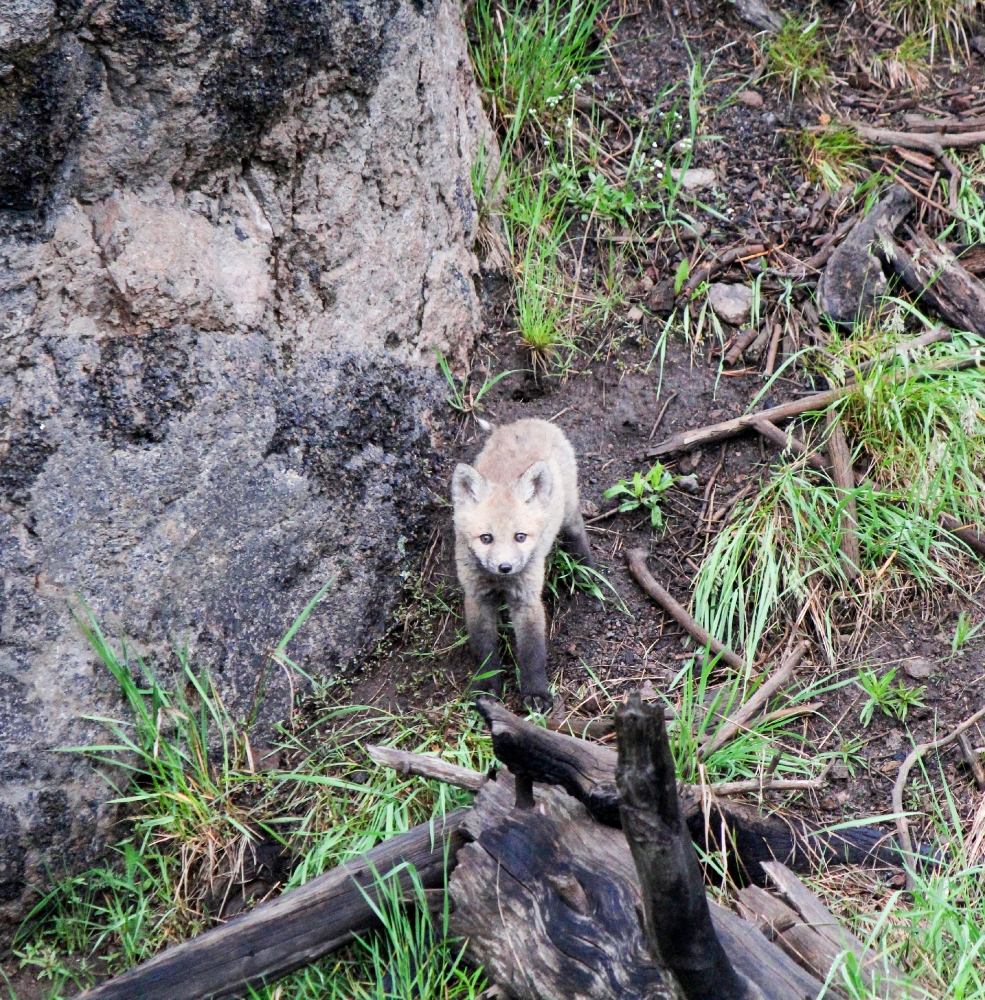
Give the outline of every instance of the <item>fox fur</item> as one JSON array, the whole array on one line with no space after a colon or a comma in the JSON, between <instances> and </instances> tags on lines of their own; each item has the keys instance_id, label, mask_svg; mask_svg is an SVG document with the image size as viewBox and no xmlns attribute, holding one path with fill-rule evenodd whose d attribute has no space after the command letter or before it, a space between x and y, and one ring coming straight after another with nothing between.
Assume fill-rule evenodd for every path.
<instances>
[{"instance_id":1,"label":"fox fur","mask_svg":"<svg viewBox=\"0 0 985 1000\"><path fill-rule=\"evenodd\" d=\"M474 687L499 693L503 690L497 631L499 606L506 600L516 635L516 655L520 670L521 696L528 705L546 711L551 705L546 668L546 617L542 597L546 560L558 535L563 548L589 565L594 565L580 509L576 458L569 442L559 427L541 419L525 419L494 429L472 467L461 462L454 471L452 484L458 577L465 594L465 612L470 648L479 671Z\"/></svg>"}]
</instances>

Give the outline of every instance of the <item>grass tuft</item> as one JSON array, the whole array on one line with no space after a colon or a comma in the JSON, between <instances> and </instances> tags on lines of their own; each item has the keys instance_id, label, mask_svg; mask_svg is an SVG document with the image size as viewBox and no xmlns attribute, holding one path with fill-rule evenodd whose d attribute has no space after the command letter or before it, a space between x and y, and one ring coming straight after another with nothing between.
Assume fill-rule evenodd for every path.
<instances>
[{"instance_id":1,"label":"grass tuft","mask_svg":"<svg viewBox=\"0 0 985 1000\"><path fill-rule=\"evenodd\" d=\"M813 183L823 185L833 194L849 179L856 179L869 173L864 162L869 152L852 128L833 125L821 131L801 130L795 141L796 153L808 178Z\"/></svg>"},{"instance_id":2,"label":"grass tuft","mask_svg":"<svg viewBox=\"0 0 985 1000\"><path fill-rule=\"evenodd\" d=\"M765 51L767 72L778 78L782 89L788 89L792 101L796 95L798 88L815 92L832 81L832 77L824 57L825 47L825 35L821 32L819 18L808 19L795 15L785 19L779 30L768 40Z\"/></svg>"}]
</instances>

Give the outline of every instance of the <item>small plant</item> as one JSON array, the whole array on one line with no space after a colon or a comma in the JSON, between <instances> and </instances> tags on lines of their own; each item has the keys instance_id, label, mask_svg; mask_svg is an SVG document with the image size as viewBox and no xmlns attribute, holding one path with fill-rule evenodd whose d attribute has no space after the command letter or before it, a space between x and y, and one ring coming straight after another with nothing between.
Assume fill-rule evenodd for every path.
<instances>
[{"instance_id":1,"label":"small plant","mask_svg":"<svg viewBox=\"0 0 985 1000\"><path fill-rule=\"evenodd\" d=\"M935 52L943 45L952 59L960 52L970 56L968 29L973 28L980 15L980 0L886 0L889 12L904 31L909 34L917 34L928 40L930 62L934 62Z\"/></svg>"},{"instance_id":2,"label":"small plant","mask_svg":"<svg viewBox=\"0 0 985 1000\"><path fill-rule=\"evenodd\" d=\"M970 617L965 611L959 613L954 635L951 642L952 647L952 651L957 652L959 650L985 626L985 621L976 626L972 627Z\"/></svg>"},{"instance_id":3,"label":"small plant","mask_svg":"<svg viewBox=\"0 0 985 1000\"><path fill-rule=\"evenodd\" d=\"M450 394L445 397L447 403L456 411L466 415L475 413L480 408L480 403L484 395L500 381L515 371L503 371L491 379L487 368L483 384L477 389L469 389L471 371L467 371L465 377L460 380L452 373L449 363L439 348L435 347L439 366L450 390Z\"/></svg>"},{"instance_id":4,"label":"small plant","mask_svg":"<svg viewBox=\"0 0 985 1000\"><path fill-rule=\"evenodd\" d=\"M925 90L928 84L929 59L931 46L927 38L919 34L911 34L906 36L898 46L876 55L872 60L868 71L873 80L886 84L891 89L912 89L919 92Z\"/></svg>"},{"instance_id":5,"label":"small plant","mask_svg":"<svg viewBox=\"0 0 985 1000\"><path fill-rule=\"evenodd\" d=\"M809 21L799 16L793 16L786 19L767 45L765 54L768 72L780 79L782 86L789 87L791 100L795 97L798 87L802 86L815 91L831 81L832 77L824 58L824 35L819 31L820 19L816 17Z\"/></svg>"},{"instance_id":6,"label":"small plant","mask_svg":"<svg viewBox=\"0 0 985 1000\"><path fill-rule=\"evenodd\" d=\"M662 496L674 483L675 479L660 463L656 463L646 474L636 472L631 480L621 480L605 491L603 495L606 499L622 498L618 509L621 513L643 508L650 511L651 526L656 529L663 526L663 516L660 507Z\"/></svg>"},{"instance_id":7,"label":"small plant","mask_svg":"<svg viewBox=\"0 0 985 1000\"><path fill-rule=\"evenodd\" d=\"M926 689L924 686L909 688L901 681L894 683L896 676L896 668L892 668L880 678L874 670L863 669L859 671L857 684L868 696L860 715L860 721L865 728L870 725L875 709L878 708L886 715L904 722L911 707L922 707L924 703L920 699Z\"/></svg>"},{"instance_id":8,"label":"small plant","mask_svg":"<svg viewBox=\"0 0 985 1000\"><path fill-rule=\"evenodd\" d=\"M795 142L796 153L802 164L809 180L816 184L821 182L832 193L836 192L846 180L858 177L867 171L864 165L867 150L853 129L847 127L832 125L819 132L813 132L805 129L800 132Z\"/></svg>"},{"instance_id":9,"label":"small plant","mask_svg":"<svg viewBox=\"0 0 985 1000\"><path fill-rule=\"evenodd\" d=\"M586 565L560 547L555 547L553 560L549 568L546 579L546 587L556 601L562 596L573 597L576 592L586 593L603 603L608 597L601 587L607 588L618 607L626 614L630 614L624 602L609 580L599 571Z\"/></svg>"}]
</instances>

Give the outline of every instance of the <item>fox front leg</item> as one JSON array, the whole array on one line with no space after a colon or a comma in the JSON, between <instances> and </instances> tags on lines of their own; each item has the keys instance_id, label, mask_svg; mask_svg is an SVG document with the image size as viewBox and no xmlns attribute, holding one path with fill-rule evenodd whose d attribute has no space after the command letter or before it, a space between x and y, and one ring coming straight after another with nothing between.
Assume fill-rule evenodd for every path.
<instances>
[{"instance_id":1,"label":"fox front leg","mask_svg":"<svg viewBox=\"0 0 985 1000\"><path fill-rule=\"evenodd\" d=\"M577 512L571 522L562 526L559 541L562 548L571 555L579 559L581 563L590 568L594 569L596 564L591 551L587 534L581 514Z\"/></svg>"},{"instance_id":2,"label":"fox front leg","mask_svg":"<svg viewBox=\"0 0 985 1000\"><path fill-rule=\"evenodd\" d=\"M464 609L470 649L477 671L471 686L474 691L485 691L498 696L502 693L503 677L498 646L498 606L495 600L485 596L478 598L466 594Z\"/></svg>"},{"instance_id":3,"label":"fox front leg","mask_svg":"<svg viewBox=\"0 0 985 1000\"><path fill-rule=\"evenodd\" d=\"M530 709L545 713L551 710L553 703L549 689L546 668L546 617L542 601L538 593L531 599L509 603L516 641L516 655L520 672L520 691L523 702Z\"/></svg>"}]
</instances>

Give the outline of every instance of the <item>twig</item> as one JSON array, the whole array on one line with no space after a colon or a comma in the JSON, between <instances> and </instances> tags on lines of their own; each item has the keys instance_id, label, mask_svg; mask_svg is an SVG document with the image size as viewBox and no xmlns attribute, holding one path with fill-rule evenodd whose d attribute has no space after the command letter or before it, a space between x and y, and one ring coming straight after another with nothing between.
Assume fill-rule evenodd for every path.
<instances>
[{"instance_id":1,"label":"twig","mask_svg":"<svg viewBox=\"0 0 985 1000\"><path fill-rule=\"evenodd\" d=\"M977 791L985 791L985 771L980 756L972 746L966 733L963 732L956 738L965 761L971 771Z\"/></svg>"},{"instance_id":2,"label":"twig","mask_svg":"<svg viewBox=\"0 0 985 1000\"><path fill-rule=\"evenodd\" d=\"M650 441L659 427L670 404L678 395L678 392L673 392L664 403L658 415L649 435L647 440Z\"/></svg>"},{"instance_id":3,"label":"twig","mask_svg":"<svg viewBox=\"0 0 985 1000\"><path fill-rule=\"evenodd\" d=\"M721 520L731 513L739 502L744 499L757 489L757 483L748 483L721 508L714 514L714 522Z\"/></svg>"},{"instance_id":4,"label":"twig","mask_svg":"<svg viewBox=\"0 0 985 1000\"><path fill-rule=\"evenodd\" d=\"M826 467L823 461L816 451L809 449L807 445L769 421L764 419L753 421L752 427L765 438L778 446L781 451L788 451L805 456L808 464L817 471L826 472Z\"/></svg>"},{"instance_id":5,"label":"twig","mask_svg":"<svg viewBox=\"0 0 985 1000\"><path fill-rule=\"evenodd\" d=\"M767 376L772 375L778 348L780 338L782 331L782 327L780 323L775 323L768 351L764 373Z\"/></svg>"},{"instance_id":6,"label":"twig","mask_svg":"<svg viewBox=\"0 0 985 1000\"><path fill-rule=\"evenodd\" d=\"M831 479L844 497L841 503L840 528L840 548L845 561L844 572L849 581L856 580L860 573L860 551L856 505L854 496L855 482L850 449L838 413L829 412L827 418L828 440L828 454L831 461Z\"/></svg>"},{"instance_id":7,"label":"twig","mask_svg":"<svg viewBox=\"0 0 985 1000\"><path fill-rule=\"evenodd\" d=\"M824 780L820 779L774 779L761 782L757 779L748 779L732 782L723 782L709 786L713 793L719 795L729 795L764 790L818 790L824 787Z\"/></svg>"},{"instance_id":8,"label":"twig","mask_svg":"<svg viewBox=\"0 0 985 1000\"><path fill-rule=\"evenodd\" d=\"M809 411L826 409L830 404L858 389L857 383L851 382L844 386L823 392L809 395L756 413L746 414L729 420L673 435L645 453L647 457L657 457L677 451L684 451L735 436L752 427L756 419L766 419L774 423L787 420ZM947 359L931 366L919 373L923 377L941 372L960 370L981 365L985 362L985 352L975 348L972 353L963 357ZM911 376L912 372L904 371L897 375L898 382ZM911 345L905 344L894 350L908 350Z\"/></svg>"},{"instance_id":9,"label":"twig","mask_svg":"<svg viewBox=\"0 0 985 1000\"><path fill-rule=\"evenodd\" d=\"M972 147L985 143L985 130L960 134L920 134L875 128L856 122L842 123L854 128L860 138L877 145L890 146L898 145L906 148L922 150L931 153L939 159L943 159L943 149Z\"/></svg>"},{"instance_id":10,"label":"twig","mask_svg":"<svg viewBox=\"0 0 985 1000\"><path fill-rule=\"evenodd\" d=\"M644 549L635 548L627 551L625 555L630 571L642 589L681 625L700 645L710 649L713 655L720 655L722 661L736 669L744 669L744 661L734 652L709 634L656 580L649 571L646 565L647 554Z\"/></svg>"},{"instance_id":11,"label":"twig","mask_svg":"<svg viewBox=\"0 0 985 1000\"><path fill-rule=\"evenodd\" d=\"M943 748L956 740L960 735L985 716L985 706L962 723L948 735L938 740L917 745L905 759L898 773L892 792L892 809L897 816L896 820L898 837L902 854L907 861L907 889L912 891L914 884L912 869L912 862L915 858L907 818L904 813L903 798L907 777L912 766L929 751Z\"/></svg>"},{"instance_id":12,"label":"twig","mask_svg":"<svg viewBox=\"0 0 985 1000\"><path fill-rule=\"evenodd\" d=\"M733 365L750 345L755 341L759 331L754 327L750 327L745 330L740 332L732 346L726 354L724 359L727 364Z\"/></svg>"},{"instance_id":13,"label":"twig","mask_svg":"<svg viewBox=\"0 0 985 1000\"><path fill-rule=\"evenodd\" d=\"M985 556L985 541L980 528L972 524L964 525L961 521L946 513L941 513L940 518L942 526L949 532L957 537L979 555Z\"/></svg>"},{"instance_id":14,"label":"twig","mask_svg":"<svg viewBox=\"0 0 985 1000\"><path fill-rule=\"evenodd\" d=\"M793 649L769 678L762 683L748 700L728 719L719 728L713 737L700 751L700 757L704 759L732 739L767 702L772 695L789 680L795 667L799 663L807 648L807 642L801 641Z\"/></svg>"},{"instance_id":15,"label":"twig","mask_svg":"<svg viewBox=\"0 0 985 1000\"><path fill-rule=\"evenodd\" d=\"M692 272L689 276L681 290L681 295L689 295L714 274L735 262L739 260L746 260L765 255L768 251L764 244L753 244L730 249L717 256L716 259Z\"/></svg>"},{"instance_id":16,"label":"twig","mask_svg":"<svg viewBox=\"0 0 985 1000\"><path fill-rule=\"evenodd\" d=\"M576 301L575 297L578 291L578 287L587 240L597 207L600 195L596 198L587 222L581 245L574 278L571 303L568 321L568 326L569 338L574 324L575 305Z\"/></svg>"},{"instance_id":17,"label":"twig","mask_svg":"<svg viewBox=\"0 0 985 1000\"><path fill-rule=\"evenodd\" d=\"M487 775L472 769L452 764L431 756L379 746L366 746L366 752L374 762L393 769L406 776L411 774L435 780L472 791L476 791L484 785L488 779Z\"/></svg>"},{"instance_id":18,"label":"twig","mask_svg":"<svg viewBox=\"0 0 985 1000\"><path fill-rule=\"evenodd\" d=\"M592 518L584 521L585 525L590 525L609 518L620 512L620 508L616 507Z\"/></svg>"}]
</instances>

